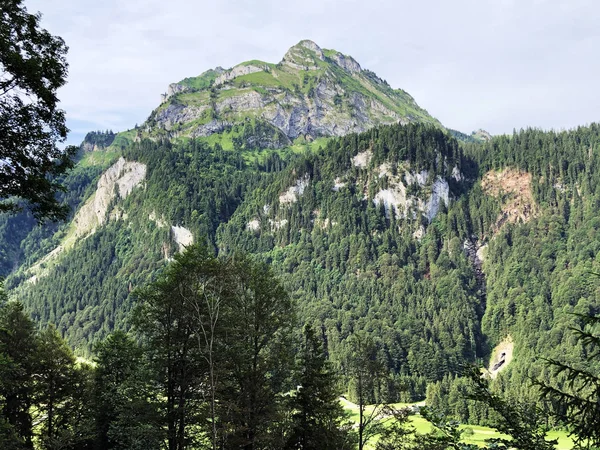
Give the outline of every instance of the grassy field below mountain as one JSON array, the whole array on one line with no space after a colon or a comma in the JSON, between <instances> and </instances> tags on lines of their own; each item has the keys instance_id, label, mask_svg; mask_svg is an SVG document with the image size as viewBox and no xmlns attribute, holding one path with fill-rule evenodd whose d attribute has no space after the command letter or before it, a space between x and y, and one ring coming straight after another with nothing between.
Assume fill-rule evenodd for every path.
<instances>
[{"instance_id":1,"label":"grassy field below mountain","mask_svg":"<svg viewBox=\"0 0 600 450\"><path fill-rule=\"evenodd\" d=\"M474 444L482 447L486 444L486 440L496 438L507 438L493 428L477 425L465 424L461 424L459 428L463 430L467 429L473 432L467 431L464 436L463 442L467 444ZM548 434L548 440L558 439L556 450L571 450L573 447L573 442L566 431L551 430ZM426 420L420 414L416 413L410 416L410 424L415 429L418 434L424 434L432 432L434 428L431 423ZM358 405L342 397L341 402L351 421L357 426L359 422L359 409ZM416 403L400 403L390 404L395 408L401 408L419 406L423 406L424 402ZM378 439L375 437L366 445L366 450L374 450ZM366 413L372 412L373 406L367 406ZM394 420L392 419L382 419L385 420Z\"/></svg>"}]
</instances>

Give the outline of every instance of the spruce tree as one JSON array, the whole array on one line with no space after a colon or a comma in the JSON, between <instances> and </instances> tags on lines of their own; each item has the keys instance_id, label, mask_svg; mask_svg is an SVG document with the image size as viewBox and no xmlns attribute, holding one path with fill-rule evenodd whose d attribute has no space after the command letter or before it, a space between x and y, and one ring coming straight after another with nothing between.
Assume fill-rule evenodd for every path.
<instances>
[{"instance_id":1,"label":"spruce tree","mask_svg":"<svg viewBox=\"0 0 600 450\"><path fill-rule=\"evenodd\" d=\"M299 368L300 372L297 389L290 399L289 406L293 412L292 421L292 428L287 447L291 449L335 450L352 448L350 437L350 426L346 419L344 410L339 400L340 394L337 384L337 376L330 366L321 344L310 324L304 327L304 339L300 355Z\"/></svg>"},{"instance_id":2,"label":"spruce tree","mask_svg":"<svg viewBox=\"0 0 600 450\"><path fill-rule=\"evenodd\" d=\"M43 426L42 440L47 447L53 448L55 443L62 442L62 435L68 432L71 420L70 413L71 399L74 395L75 359L72 351L58 333L54 326L48 326L39 336L39 345L37 355L39 374L37 378L37 392L36 401L40 415L39 416Z\"/></svg>"}]
</instances>

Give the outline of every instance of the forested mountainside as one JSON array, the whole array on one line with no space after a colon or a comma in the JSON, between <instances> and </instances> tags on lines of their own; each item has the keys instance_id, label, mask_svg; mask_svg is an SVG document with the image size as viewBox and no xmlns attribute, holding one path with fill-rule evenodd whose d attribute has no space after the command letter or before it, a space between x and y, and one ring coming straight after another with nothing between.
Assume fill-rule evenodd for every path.
<instances>
[{"instance_id":1,"label":"forested mountainside","mask_svg":"<svg viewBox=\"0 0 600 450\"><path fill-rule=\"evenodd\" d=\"M227 71L215 70L172 86L163 103L142 126L124 133L96 133L87 137L77 167L67 176L65 200L73 207L72 219L66 224L37 227L27 214L0 218L0 267L13 297L21 300L40 323L53 322L80 354L88 355L93 345L114 329L128 329L133 290L154 279L177 252L193 242L205 242L212 251L228 255L240 250L271 264L299 309L298 326L308 322L319 331L330 359L344 372L343 362L351 335L362 329L374 338L393 380L382 395L389 401L427 399L464 419L484 422L487 412L458 399L463 381L453 378L465 361L489 364L499 389L528 399L527 377L553 377L543 369L542 357L583 359L586 350L566 331L580 319L570 313L598 314L597 284L588 274L598 270L600 126L594 125L560 133L526 129L510 136L457 141L412 100L337 52L321 50L306 40L289 51L282 63L259 70L263 63L244 64ZM244 102L259 95L264 106Z\"/></svg>"}]
</instances>

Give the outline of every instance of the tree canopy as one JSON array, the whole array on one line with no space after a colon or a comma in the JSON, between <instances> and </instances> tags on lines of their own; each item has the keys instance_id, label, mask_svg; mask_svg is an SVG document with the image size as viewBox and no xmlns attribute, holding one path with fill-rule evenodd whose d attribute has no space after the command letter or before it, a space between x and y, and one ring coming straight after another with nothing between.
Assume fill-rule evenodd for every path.
<instances>
[{"instance_id":1,"label":"tree canopy","mask_svg":"<svg viewBox=\"0 0 600 450\"><path fill-rule=\"evenodd\" d=\"M0 4L0 211L16 211L22 209L24 201L38 220L65 218L68 208L58 202L55 194L63 188L58 177L72 166L75 147L60 149L56 144L65 140L68 132L65 122L65 114L58 106L57 90L65 84L68 66L66 60L67 47L62 39L51 34L40 26L41 14L28 14L22 0L6 0Z\"/></svg>"}]
</instances>

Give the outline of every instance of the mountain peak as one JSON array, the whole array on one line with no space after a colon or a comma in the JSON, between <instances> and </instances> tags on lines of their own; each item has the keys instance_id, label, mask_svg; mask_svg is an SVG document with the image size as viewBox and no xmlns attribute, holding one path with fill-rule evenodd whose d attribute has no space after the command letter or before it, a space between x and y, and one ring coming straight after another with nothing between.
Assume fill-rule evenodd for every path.
<instances>
[{"instance_id":1,"label":"mountain peak","mask_svg":"<svg viewBox=\"0 0 600 450\"><path fill-rule=\"evenodd\" d=\"M151 114L144 128L147 133L170 137L207 137L214 134L227 134L231 146L233 137L239 145L239 131L235 126L252 120L255 128L261 130L259 140L246 144L263 148L286 146L301 136L309 140L324 136L339 136L354 132L360 132L381 124L424 122L442 126L424 110L404 91L393 89L370 71L362 68L356 60L335 50L323 49L312 40L302 40L288 50L279 64L255 60L246 61L226 70L219 67L170 85L167 93L163 95L161 105Z\"/></svg>"},{"instance_id":2,"label":"mountain peak","mask_svg":"<svg viewBox=\"0 0 600 450\"><path fill-rule=\"evenodd\" d=\"M287 65L299 70L317 70L319 61L324 61L325 57L322 49L314 42L310 40L303 40L291 47L284 56L281 62L282 65Z\"/></svg>"},{"instance_id":3,"label":"mountain peak","mask_svg":"<svg viewBox=\"0 0 600 450\"><path fill-rule=\"evenodd\" d=\"M294 46L291 48L298 47L303 47L313 51L316 53L321 53L322 55L322 49L313 41L308 39L304 39Z\"/></svg>"}]
</instances>

